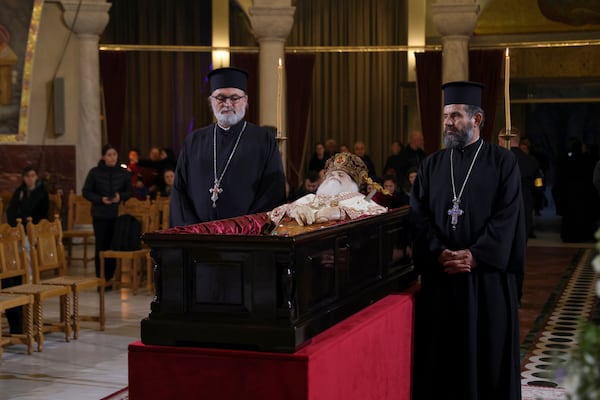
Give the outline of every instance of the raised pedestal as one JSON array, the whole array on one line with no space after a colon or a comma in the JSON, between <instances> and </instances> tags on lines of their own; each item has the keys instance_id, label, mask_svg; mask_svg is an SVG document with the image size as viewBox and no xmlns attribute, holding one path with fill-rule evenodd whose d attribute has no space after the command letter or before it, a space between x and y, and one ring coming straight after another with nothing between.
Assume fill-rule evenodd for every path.
<instances>
[{"instance_id":1,"label":"raised pedestal","mask_svg":"<svg viewBox=\"0 0 600 400\"><path fill-rule=\"evenodd\" d=\"M231 350L145 345L139 341L129 345L129 395L132 400L172 399L267 400L362 400L366 399L393 400L410 399L411 383L413 316L413 294L397 294L386 297L312 338L311 343L292 354Z\"/></svg>"}]
</instances>

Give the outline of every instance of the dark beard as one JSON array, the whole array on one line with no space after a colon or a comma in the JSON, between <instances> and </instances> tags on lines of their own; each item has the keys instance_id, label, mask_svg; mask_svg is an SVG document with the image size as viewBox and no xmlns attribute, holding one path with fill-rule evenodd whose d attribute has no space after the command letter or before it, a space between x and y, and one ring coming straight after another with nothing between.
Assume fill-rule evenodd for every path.
<instances>
[{"instance_id":1,"label":"dark beard","mask_svg":"<svg viewBox=\"0 0 600 400\"><path fill-rule=\"evenodd\" d=\"M443 141L446 148L464 148L473 136L473 129L472 124L469 124L462 129L457 131L452 130L449 128L445 128Z\"/></svg>"}]
</instances>

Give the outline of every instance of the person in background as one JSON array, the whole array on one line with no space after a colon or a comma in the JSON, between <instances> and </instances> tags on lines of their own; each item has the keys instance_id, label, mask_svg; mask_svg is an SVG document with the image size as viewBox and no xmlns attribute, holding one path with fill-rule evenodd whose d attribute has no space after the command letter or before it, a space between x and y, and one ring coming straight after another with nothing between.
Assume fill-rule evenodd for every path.
<instances>
[{"instance_id":1,"label":"person in background","mask_svg":"<svg viewBox=\"0 0 600 400\"><path fill-rule=\"evenodd\" d=\"M36 170L33 166L29 165L22 170L22 182L14 192L7 209L7 222L12 226L16 226L17 222L17 218L21 218L23 224L27 224L27 217L32 217L33 223L37 224L42 219L48 218L49 202L48 192L40 179Z\"/></svg>"},{"instance_id":2,"label":"person in background","mask_svg":"<svg viewBox=\"0 0 600 400\"><path fill-rule=\"evenodd\" d=\"M27 223L27 218L31 217L34 224L38 224L40 220L48 218L49 204L49 198L47 190L40 179L36 170L33 166L29 165L22 170L22 182L16 189L12 196L7 209L7 223L12 226L17 226L17 219L21 219L21 223L25 226ZM17 307L6 310L5 312L11 334L18 334L23 333L23 312L22 307ZM2 279L0 287L5 288L22 284L22 276ZM26 236L25 241L25 245L29 262L29 242Z\"/></svg>"},{"instance_id":3,"label":"person in background","mask_svg":"<svg viewBox=\"0 0 600 400\"><path fill-rule=\"evenodd\" d=\"M211 94L208 99L217 122L188 134L177 163L174 186L171 192L170 211L170 226L186 225L267 211L285 202L285 177L280 152L275 138L265 129L244 120L248 104L247 83L247 73L237 68L227 67L211 71L208 76L211 89Z\"/></svg>"},{"instance_id":4,"label":"person in background","mask_svg":"<svg viewBox=\"0 0 600 400\"><path fill-rule=\"evenodd\" d=\"M485 142L479 135L484 121L484 112L481 107L482 85L474 82L451 82L444 84L443 134L445 148L431 155L421 162L411 195L409 219L413 227L413 257L415 269L421 280L420 290L415 294L415 311L413 387L413 400L449 399L458 400L521 400L519 317L518 313L520 293L518 277L524 273L526 238L520 174L516 158L512 152L497 145Z\"/></svg>"},{"instance_id":5,"label":"person in background","mask_svg":"<svg viewBox=\"0 0 600 400\"><path fill-rule=\"evenodd\" d=\"M338 152L338 146L336 140L330 138L325 141L325 150L327 155L327 159Z\"/></svg>"},{"instance_id":6,"label":"person in background","mask_svg":"<svg viewBox=\"0 0 600 400\"><path fill-rule=\"evenodd\" d=\"M301 197L306 195L312 193L314 194L317 190L321 181L321 177L319 172L314 170L309 170L306 175L304 181L297 190L293 191L288 197L288 202L294 201Z\"/></svg>"},{"instance_id":7,"label":"person in background","mask_svg":"<svg viewBox=\"0 0 600 400\"><path fill-rule=\"evenodd\" d=\"M91 202L91 210L95 240L95 262L96 276L100 278L100 261L99 252L110 248L120 202L128 200L132 195L133 191L129 172L118 164L118 151L110 144L105 144L102 148L102 157L97 166L92 168L87 175L82 191L83 196ZM105 259L105 277L108 290L113 286L109 282L113 279L116 264L116 259Z\"/></svg>"},{"instance_id":8,"label":"person in background","mask_svg":"<svg viewBox=\"0 0 600 400\"><path fill-rule=\"evenodd\" d=\"M398 165L399 171L397 171L397 176L402 177L407 176L408 171L412 168L418 168L423 159L427 156L424 150L424 137L422 132L418 130L414 130L409 134L408 145L403 148L400 154Z\"/></svg>"},{"instance_id":9,"label":"person in background","mask_svg":"<svg viewBox=\"0 0 600 400\"><path fill-rule=\"evenodd\" d=\"M391 145L391 155L387 159L383 169L385 175L394 175L397 179L401 179L401 175L399 175L401 167L400 163L401 161L400 154L402 150L402 144L398 141L394 141Z\"/></svg>"},{"instance_id":10,"label":"person in background","mask_svg":"<svg viewBox=\"0 0 600 400\"><path fill-rule=\"evenodd\" d=\"M366 152L366 147L364 141L356 141L354 145L354 154L360 157L366 166L368 170L369 177L375 181L377 180L377 176L375 167L373 162L369 156Z\"/></svg>"},{"instance_id":11,"label":"person in background","mask_svg":"<svg viewBox=\"0 0 600 400\"><path fill-rule=\"evenodd\" d=\"M383 184L382 185L385 190L389 193L391 200L388 206L390 208L396 208L402 206L407 205L409 201L409 196L399 189L395 175L385 175L382 180Z\"/></svg>"},{"instance_id":12,"label":"person in background","mask_svg":"<svg viewBox=\"0 0 600 400\"><path fill-rule=\"evenodd\" d=\"M405 176L402 188L403 192L408 196L410 196L415 181L417 176L418 170L418 168L414 167L409 169L406 176Z\"/></svg>"},{"instance_id":13,"label":"person in background","mask_svg":"<svg viewBox=\"0 0 600 400\"><path fill-rule=\"evenodd\" d=\"M175 178L175 170L171 168L167 168L163 173L163 177L164 185L159 189L159 193L162 197L166 197L170 196Z\"/></svg>"},{"instance_id":14,"label":"person in background","mask_svg":"<svg viewBox=\"0 0 600 400\"><path fill-rule=\"evenodd\" d=\"M325 150L325 146L320 141L315 145L314 152L309 161L308 170L319 171L325 167L326 162L329 157Z\"/></svg>"},{"instance_id":15,"label":"person in background","mask_svg":"<svg viewBox=\"0 0 600 400\"><path fill-rule=\"evenodd\" d=\"M557 214L562 216L560 236L563 242L578 243L594 241L594 236L596 229L596 222L600 215L600 198L593 184L593 175L595 164L594 157L587 151L587 147L578 137L569 137L566 152L558 158L554 185L552 191L554 198Z\"/></svg>"}]
</instances>

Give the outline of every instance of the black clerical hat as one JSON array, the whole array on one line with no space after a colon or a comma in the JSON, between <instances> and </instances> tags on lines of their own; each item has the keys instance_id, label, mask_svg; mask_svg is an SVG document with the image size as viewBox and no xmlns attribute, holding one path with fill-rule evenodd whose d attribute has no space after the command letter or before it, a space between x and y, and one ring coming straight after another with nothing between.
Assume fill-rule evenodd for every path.
<instances>
[{"instance_id":1,"label":"black clerical hat","mask_svg":"<svg viewBox=\"0 0 600 400\"><path fill-rule=\"evenodd\" d=\"M444 90L444 105L455 104L463 104L481 107L481 101L483 84L477 82L463 81L457 81L455 82L449 82L442 85L442 89Z\"/></svg>"},{"instance_id":2,"label":"black clerical hat","mask_svg":"<svg viewBox=\"0 0 600 400\"><path fill-rule=\"evenodd\" d=\"M246 92L248 72L232 67L226 67L213 70L208 74L211 90L211 92L220 88L237 88Z\"/></svg>"}]
</instances>

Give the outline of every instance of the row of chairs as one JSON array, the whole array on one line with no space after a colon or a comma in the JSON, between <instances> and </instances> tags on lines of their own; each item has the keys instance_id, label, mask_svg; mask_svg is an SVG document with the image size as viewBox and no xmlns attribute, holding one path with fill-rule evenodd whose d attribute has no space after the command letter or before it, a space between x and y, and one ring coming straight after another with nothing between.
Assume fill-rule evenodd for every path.
<instances>
[{"instance_id":1,"label":"row of chairs","mask_svg":"<svg viewBox=\"0 0 600 400\"><path fill-rule=\"evenodd\" d=\"M23 334L0 336L0 357L3 346L18 343L27 344L27 353L31 354L32 345L37 341L37 350L42 352L45 333L60 331L65 333L65 341L69 341L72 333L74 339L78 339L81 321L99 321L100 330L104 330L105 322L104 291L105 286L104 265L106 257L118 259L118 270L123 271L122 265L124 261L130 261L130 280L132 289L135 294L144 272L147 280L147 288L152 291L152 277L153 265L148 247L133 251L100 251L101 277L70 276L67 270L68 264L66 259L63 241L72 246L72 239L79 236L74 234L64 235L65 232L87 232L76 224L86 224L88 220L75 216L79 214L87 215L91 226L90 203L83 196L69 193L69 220L66 225L71 228L63 232L60 216L56 214L53 220L43 220L35 224L28 218L26 230L21 221L14 228L5 223L0 224L0 279L21 276L23 284L6 288L0 288L0 313L14 307L24 307L24 325ZM142 233L168 227L169 198L159 198L153 201L148 198L144 200L131 199L119 206L119 214L129 214L141 221ZM79 294L82 290L97 288L99 299L98 315L81 315L79 311ZM43 320L43 304L47 299L59 297L60 321L51 323ZM30 244L31 278L29 271L25 242L26 236ZM145 272L140 266L146 265Z\"/></svg>"},{"instance_id":2,"label":"row of chairs","mask_svg":"<svg viewBox=\"0 0 600 400\"><path fill-rule=\"evenodd\" d=\"M87 267L87 263L94 260L94 253L88 253L87 249L89 242L93 237L94 233L92 227L91 204L82 194L77 194L71 189L68 198L67 225L63 235L67 249L67 264L71 265L72 261L82 261L85 267ZM119 214L130 214L137 218L142 224L142 232L167 228L169 217L169 197L162 197L159 195L155 200L151 200L148 196L145 200L140 200L133 198L120 205ZM72 248L74 243L74 239L81 239L83 246L83 255L80 259L73 256Z\"/></svg>"},{"instance_id":3,"label":"row of chairs","mask_svg":"<svg viewBox=\"0 0 600 400\"><path fill-rule=\"evenodd\" d=\"M62 207L63 203L62 196L59 192L54 194L49 194L49 202L48 219L52 220L56 214L61 215ZM13 194L12 192L2 191L0 194L0 223L7 223L6 210L8 207Z\"/></svg>"},{"instance_id":4,"label":"row of chairs","mask_svg":"<svg viewBox=\"0 0 600 400\"><path fill-rule=\"evenodd\" d=\"M152 291L153 263L150 256L150 249L145 246L142 242L140 250L107 250L99 252L101 277L105 277L105 260L109 258L113 258L117 260L114 285L118 286L122 280L121 276L125 271L125 265L129 266L128 267L130 286L134 295L136 294L142 280L146 278L146 287L148 291ZM153 231L168 227L169 211L169 197L158 197L154 201L148 197L144 200L140 200L133 197L119 206L119 215L129 214L137 219L141 225L141 233Z\"/></svg>"},{"instance_id":5,"label":"row of chairs","mask_svg":"<svg viewBox=\"0 0 600 400\"><path fill-rule=\"evenodd\" d=\"M44 334L50 332L64 332L65 341L69 342L72 333L74 340L78 338L81 320L90 320L99 322L100 330L104 330L105 322L104 293L104 278L73 276L67 274L62 235L62 226L60 218L57 214L53 221L43 219L35 225L29 217L26 225L27 237L21 220L15 228L7 224L0 224L0 279L16 277L20 276L23 284L0 289L0 311L13 307L24 306L24 319L23 334L1 336L0 354L3 346L18 343L27 344L27 353L31 354L33 343L37 341L37 351L43 351ZM99 315L79 315L79 293L84 289L97 288L99 299ZM43 304L49 298L59 298L59 322L44 321ZM26 237L30 247L31 275L26 250Z\"/></svg>"}]
</instances>

